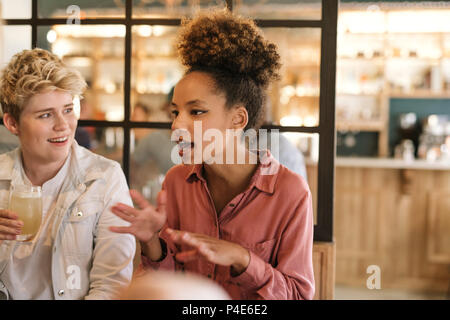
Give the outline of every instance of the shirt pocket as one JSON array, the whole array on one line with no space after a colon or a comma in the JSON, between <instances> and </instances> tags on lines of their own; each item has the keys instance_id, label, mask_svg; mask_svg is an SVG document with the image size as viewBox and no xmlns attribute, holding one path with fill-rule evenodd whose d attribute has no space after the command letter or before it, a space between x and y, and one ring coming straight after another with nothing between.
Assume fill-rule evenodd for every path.
<instances>
[{"instance_id":1,"label":"shirt pocket","mask_svg":"<svg viewBox=\"0 0 450 320\"><path fill-rule=\"evenodd\" d=\"M94 245L94 239L97 217L103 209L103 202L98 200L89 201L78 203L74 206L64 223L64 227L62 239L62 242L64 250L67 254L76 255L91 255Z\"/></svg>"},{"instance_id":2,"label":"shirt pocket","mask_svg":"<svg viewBox=\"0 0 450 320\"><path fill-rule=\"evenodd\" d=\"M274 248L276 241L276 239L270 239L272 240L268 240L261 242L250 244L249 244L245 247L257 255L263 260L266 262L270 262L272 260L274 253Z\"/></svg>"}]
</instances>

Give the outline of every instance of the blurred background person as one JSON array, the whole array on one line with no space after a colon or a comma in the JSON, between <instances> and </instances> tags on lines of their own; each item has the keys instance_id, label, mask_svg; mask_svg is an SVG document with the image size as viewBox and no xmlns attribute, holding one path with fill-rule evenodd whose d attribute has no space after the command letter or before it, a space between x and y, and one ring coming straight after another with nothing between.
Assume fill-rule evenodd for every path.
<instances>
[{"instance_id":1,"label":"blurred background person","mask_svg":"<svg viewBox=\"0 0 450 320\"><path fill-rule=\"evenodd\" d=\"M213 281L192 273L161 271L149 271L143 275L135 277L128 288L122 291L118 298L122 300L229 300L230 297L222 287Z\"/></svg>"}]
</instances>

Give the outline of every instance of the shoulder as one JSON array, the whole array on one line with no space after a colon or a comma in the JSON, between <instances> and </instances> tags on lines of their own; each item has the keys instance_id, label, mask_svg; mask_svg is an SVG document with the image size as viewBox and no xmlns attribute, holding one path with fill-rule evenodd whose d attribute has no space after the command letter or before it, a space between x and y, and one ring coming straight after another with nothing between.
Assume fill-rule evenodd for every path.
<instances>
[{"instance_id":1,"label":"shoulder","mask_svg":"<svg viewBox=\"0 0 450 320\"><path fill-rule=\"evenodd\" d=\"M92 177L99 178L103 178L106 180L110 180L114 178L114 177L123 176L123 172L119 163L115 161L94 153L87 149L78 145L75 145L73 150L74 160L78 167L79 173L85 176L86 179L90 179Z\"/></svg>"},{"instance_id":2,"label":"shoulder","mask_svg":"<svg viewBox=\"0 0 450 320\"><path fill-rule=\"evenodd\" d=\"M6 178L10 177L14 166L14 164L18 156L19 149L17 148L13 150L6 153L0 154L0 179Z\"/></svg>"},{"instance_id":3,"label":"shoulder","mask_svg":"<svg viewBox=\"0 0 450 320\"><path fill-rule=\"evenodd\" d=\"M298 201L306 197L310 196L310 189L308 184L306 180L300 175L294 172L283 165L280 164L274 189L276 194L281 194L290 199Z\"/></svg>"},{"instance_id":4,"label":"shoulder","mask_svg":"<svg viewBox=\"0 0 450 320\"><path fill-rule=\"evenodd\" d=\"M169 169L165 177L165 183L167 184L171 184L176 183L179 181L185 181L189 174L193 171L195 165L178 164Z\"/></svg>"}]
</instances>

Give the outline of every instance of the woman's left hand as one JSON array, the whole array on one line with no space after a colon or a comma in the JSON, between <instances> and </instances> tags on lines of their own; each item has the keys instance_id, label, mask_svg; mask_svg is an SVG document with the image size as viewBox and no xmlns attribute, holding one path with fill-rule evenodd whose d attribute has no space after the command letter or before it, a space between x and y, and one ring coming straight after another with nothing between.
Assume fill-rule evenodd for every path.
<instances>
[{"instance_id":1,"label":"woman's left hand","mask_svg":"<svg viewBox=\"0 0 450 320\"><path fill-rule=\"evenodd\" d=\"M192 250L184 251L177 253L175 257L178 262L186 262L198 259L203 259L215 264L226 266L230 266L232 275L236 276L245 271L250 261L250 254L248 250L235 243L199 234L167 228L165 232L167 233L172 241L177 244L183 244L192 247Z\"/></svg>"}]
</instances>

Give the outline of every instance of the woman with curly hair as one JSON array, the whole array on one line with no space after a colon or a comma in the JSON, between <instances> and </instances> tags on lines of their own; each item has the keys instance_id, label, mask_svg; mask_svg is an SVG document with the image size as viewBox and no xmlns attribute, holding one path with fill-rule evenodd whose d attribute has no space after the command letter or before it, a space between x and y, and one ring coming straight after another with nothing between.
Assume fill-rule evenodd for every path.
<instances>
[{"instance_id":1,"label":"woman with curly hair","mask_svg":"<svg viewBox=\"0 0 450 320\"><path fill-rule=\"evenodd\" d=\"M111 228L117 232L133 233L141 242L143 268L182 270L198 273L213 279L223 286L233 299L312 299L314 294L314 282L312 261L313 221L311 194L304 179L278 163L267 151L259 150L259 162L252 162L252 151L246 148L244 139L231 140L226 132L230 130L242 134L245 130L258 128L261 122L267 87L271 81L278 78L279 58L275 45L265 40L253 21L235 16L225 11L217 11L199 15L192 20L184 22L178 45L179 53L187 71L176 86L171 104L173 119L172 130L188 133L176 135L180 155L185 163L175 166L166 174L157 210L149 204L135 191L130 192L140 210L119 203L111 210L132 225L124 228ZM195 127L205 132L219 132L223 140L213 144L208 138L196 139ZM201 161L194 161L197 154L202 154ZM244 163L237 161L240 156Z\"/></svg>"},{"instance_id":2,"label":"woman with curly hair","mask_svg":"<svg viewBox=\"0 0 450 320\"><path fill-rule=\"evenodd\" d=\"M25 300L32 299L110 299L116 296L122 286L127 286L131 279L136 242L132 236L113 233L107 227L114 225L127 225L124 221L118 218L109 210L111 205L119 201L132 205L125 177L118 163L94 154L78 145L74 138L79 112L79 98L87 85L78 72L69 68L55 55L45 50L36 48L32 50L25 50L15 55L4 69L0 82L0 102L2 107L4 124L9 131L18 137L20 144L19 148L0 156L0 298ZM42 191L42 222L36 234L30 238L22 234L24 222L19 220L17 211L7 210L11 187L19 185L40 186Z\"/></svg>"}]
</instances>

